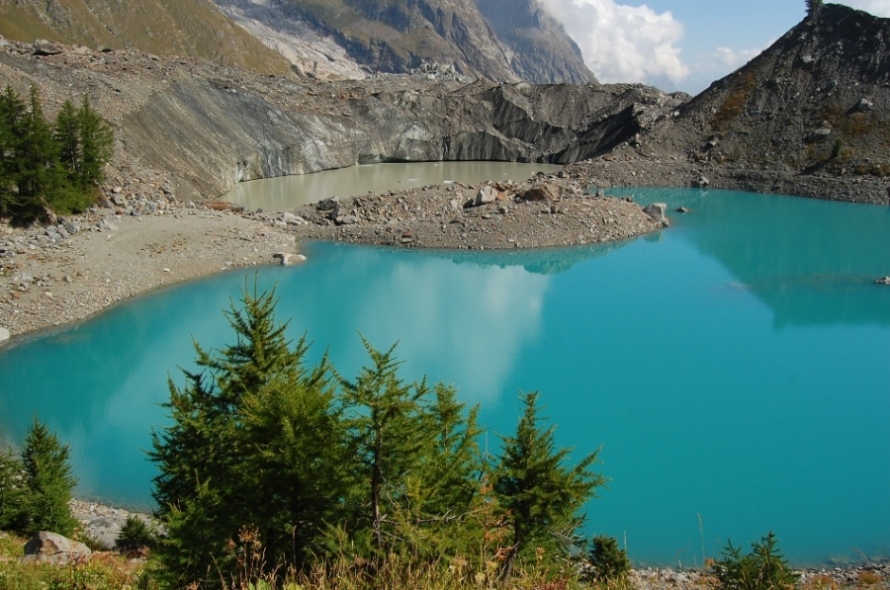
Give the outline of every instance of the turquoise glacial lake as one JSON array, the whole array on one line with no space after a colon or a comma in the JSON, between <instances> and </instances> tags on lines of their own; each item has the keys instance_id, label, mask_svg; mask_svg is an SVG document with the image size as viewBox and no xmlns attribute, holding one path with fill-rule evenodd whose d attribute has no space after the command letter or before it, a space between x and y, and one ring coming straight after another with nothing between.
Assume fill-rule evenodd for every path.
<instances>
[{"instance_id":1,"label":"turquoise glacial lake","mask_svg":"<svg viewBox=\"0 0 890 590\"><path fill-rule=\"evenodd\" d=\"M280 320L289 320L293 337L308 333L316 360L327 350L340 371L352 377L366 361L358 332L380 348L397 342L405 376L455 383L464 401L482 406L481 422L490 428L482 444L498 450L501 434L512 433L519 416L519 391L539 390L560 442L580 455L602 446L600 469L611 481L587 507L587 533L615 535L638 564L699 565L731 541L744 547L772 529L792 562L806 564L890 557L890 288L873 285L873 280L890 272L890 208L721 191L624 189L613 193L689 208L687 215L674 213L672 228L643 238L606 246L524 252L418 252L317 243L307 244L305 266L230 272L128 301L87 322L10 343L0 350L0 430L10 442L19 443L36 414L70 445L80 495L136 507L149 507L153 466L145 458L151 430L166 423L167 378L184 383L179 367L191 368L193 339L213 348L232 341L222 312L255 277L261 288L278 288Z\"/></svg>"}]
</instances>

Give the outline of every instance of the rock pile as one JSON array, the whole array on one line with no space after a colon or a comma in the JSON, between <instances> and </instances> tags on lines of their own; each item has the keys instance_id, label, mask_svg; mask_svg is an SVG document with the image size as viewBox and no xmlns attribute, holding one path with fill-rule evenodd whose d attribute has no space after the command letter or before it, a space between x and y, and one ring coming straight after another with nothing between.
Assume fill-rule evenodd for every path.
<instances>
[{"instance_id":1,"label":"rock pile","mask_svg":"<svg viewBox=\"0 0 890 590\"><path fill-rule=\"evenodd\" d=\"M299 208L294 216L302 221L289 227L300 238L328 239L348 242L418 248L451 249L507 249L564 246L598 243L623 239L650 232L662 227L663 222L652 218L630 201L586 195L582 183L561 176L541 174L523 183L502 182L471 186L457 182L345 199L331 199Z\"/></svg>"}]
</instances>

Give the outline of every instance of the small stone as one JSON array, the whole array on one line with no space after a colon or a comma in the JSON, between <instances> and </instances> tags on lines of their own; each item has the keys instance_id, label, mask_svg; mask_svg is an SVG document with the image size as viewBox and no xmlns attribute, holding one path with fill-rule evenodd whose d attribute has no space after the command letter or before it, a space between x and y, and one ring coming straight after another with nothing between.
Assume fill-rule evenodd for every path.
<instances>
[{"instance_id":1,"label":"small stone","mask_svg":"<svg viewBox=\"0 0 890 590\"><path fill-rule=\"evenodd\" d=\"M10 334L9 330L3 327L0 327L0 342L6 341L10 338Z\"/></svg>"}]
</instances>

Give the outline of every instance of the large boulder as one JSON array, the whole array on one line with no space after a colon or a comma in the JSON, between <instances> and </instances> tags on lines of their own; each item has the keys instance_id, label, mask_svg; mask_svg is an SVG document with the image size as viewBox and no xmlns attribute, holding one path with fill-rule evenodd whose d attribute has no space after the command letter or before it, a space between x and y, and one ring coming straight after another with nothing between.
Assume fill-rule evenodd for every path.
<instances>
[{"instance_id":1,"label":"large boulder","mask_svg":"<svg viewBox=\"0 0 890 590\"><path fill-rule=\"evenodd\" d=\"M56 42L44 39L39 39L33 42L33 54L39 56L47 56L60 54L64 52L64 48Z\"/></svg>"},{"instance_id":2,"label":"large boulder","mask_svg":"<svg viewBox=\"0 0 890 590\"><path fill-rule=\"evenodd\" d=\"M666 226L669 222L666 216L666 211L667 207L666 203L652 203L644 208L643 212L650 216L654 220L661 223Z\"/></svg>"},{"instance_id":3,"label":"large boulder","mask_svg":"<svg viewBox=\"0 0 890 590\"><path fill-rule=\"evenodd\" d=\"M42 531L35 534L27 543L24 548L25 555L22 559L28 561L33 561L63 565L89 562L91 550L83 543L71 540L61 535L46 531Z\"/></svg>"},{"instance_id":4,"label":"large boulder","mask_svg":"<svg viewBox=\"0 0 890 590\"><path fill-rule=\"evenodd\" d=\"M481 206L482 205L492 203L502 198L502 196L499 190L493 186L489 185L485 185L480 188L475 197L467 201L465 208Z\"/></svg>"}]
</instances>

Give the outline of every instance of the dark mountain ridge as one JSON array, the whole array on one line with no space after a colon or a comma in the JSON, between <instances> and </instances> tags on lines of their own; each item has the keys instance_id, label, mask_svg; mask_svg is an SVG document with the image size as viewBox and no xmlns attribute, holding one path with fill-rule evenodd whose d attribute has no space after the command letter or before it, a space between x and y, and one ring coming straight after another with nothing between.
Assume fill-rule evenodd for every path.
<instances>
[{"instance_id":1,"label":"dark mountain ridge","mask_svg":"<svg viewBox=\"0 0 890 590\"><path fill-rule=\"evenodd\" d=\"M890 21L841 5L827 4L801 22L748 64L712 85L681 108L678 116L652 127L644 141L653 153L683 153L695 161L745 166L751 169L778 169L802 174L821 173L858 176L890 174Z\"/></svg>"}]
</instances>

